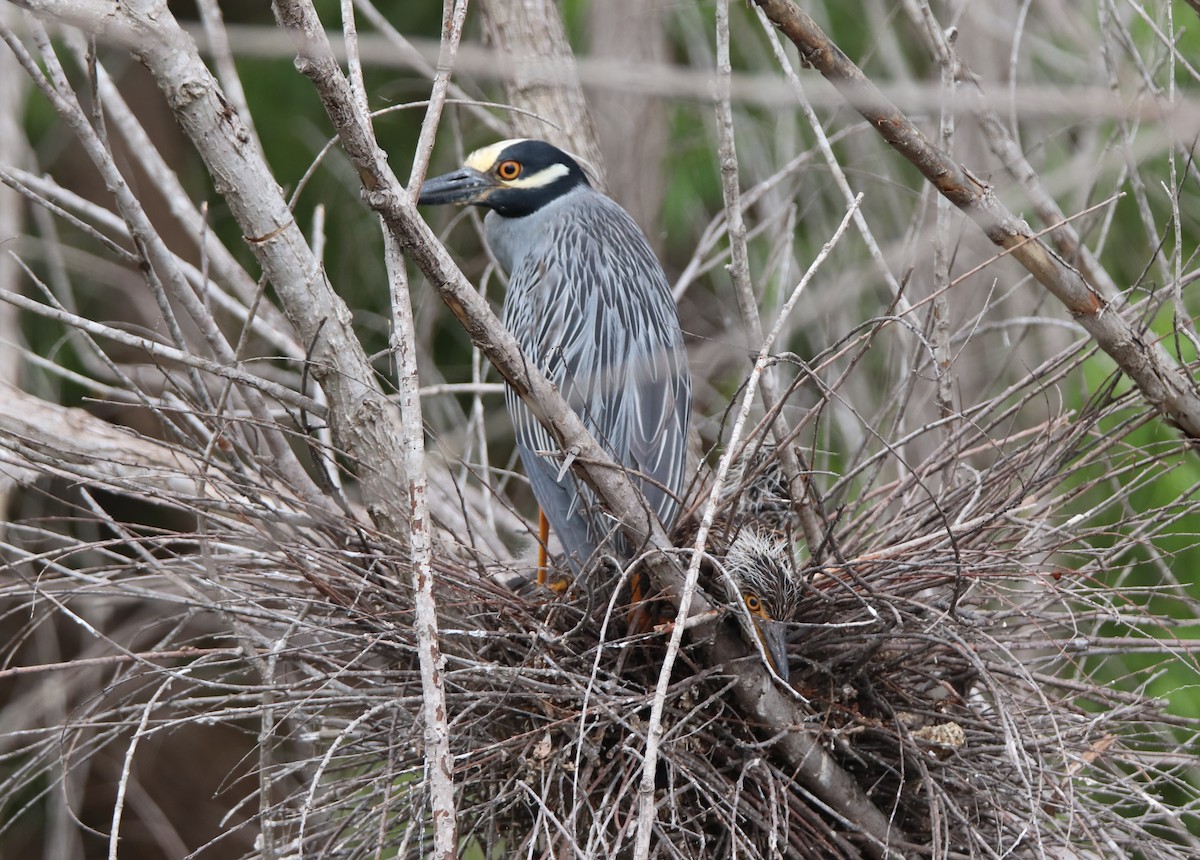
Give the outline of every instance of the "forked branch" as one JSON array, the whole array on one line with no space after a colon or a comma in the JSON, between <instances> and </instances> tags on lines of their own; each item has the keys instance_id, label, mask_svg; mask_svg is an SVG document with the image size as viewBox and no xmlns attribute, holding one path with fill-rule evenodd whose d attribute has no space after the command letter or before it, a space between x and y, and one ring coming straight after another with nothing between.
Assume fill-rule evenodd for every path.
<instances>
[{"instance_id":1,"label":"forked branch","mask_svg":"<svg viewBox=\"0 0 1200 860\"><path fill-rule=\"evenodd\" d=\"M970 217L993 243L1007 251L1068 309L1072 316L1134 382L1152 407L1193 439L1200 439L1200 394L1194 381L1183 372L1159 343L1147 339L1118 312L1118 308L1033 233L1029 226L1000 202L990 187L936 146L875 85L792 0L755 0L774 24L796 45L804 62L821 73L880 134L893 147L921 171L937 190Z\"/></svg>"}]
</instances>

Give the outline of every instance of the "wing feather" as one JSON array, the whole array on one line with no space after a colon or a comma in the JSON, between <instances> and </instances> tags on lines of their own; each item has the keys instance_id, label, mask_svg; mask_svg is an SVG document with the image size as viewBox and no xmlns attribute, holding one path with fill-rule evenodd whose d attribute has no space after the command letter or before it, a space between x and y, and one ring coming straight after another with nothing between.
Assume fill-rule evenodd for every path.
<instances>
[{"instance_id":1,"label":"wing feather","mask_svg":"<svg viewBox=\"0 0 1200 860\"><path fill-rule=\"evenodd\" d=\"M669 528L676 513L683 482L691 391L685 350L676 310L663 272L639 228L622 208L601 195L590 192L582 203L561 214L550 229L545 253L529 253L514 267L505 304L506 325L517 335L528 358L546 373L609 454L629 470L656 516ZM571 474L558 478L562 463L551 437L511 391L507 402L516 430L519 453L537 498L577 570L609 539L623 556L631 550L591 492Z\"/></svg>"}]
</instances>

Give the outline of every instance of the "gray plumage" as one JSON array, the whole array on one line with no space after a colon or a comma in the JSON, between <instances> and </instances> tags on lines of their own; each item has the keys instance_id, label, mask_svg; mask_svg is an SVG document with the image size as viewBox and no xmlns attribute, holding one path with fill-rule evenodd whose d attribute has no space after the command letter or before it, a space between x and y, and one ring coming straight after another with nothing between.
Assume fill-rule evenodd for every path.
<instances>
[{"instance_id":1,"label":"gray plumage","mask_svg":"<svg viewBox=\"0 0 1200 860\"><path fill-rule=\"evenodd\" d=\"M633 219L613 201L586 186L578 186L529 215L514 220L490 211L485 220L486 236L495 256L510 274L503 322L517 337L525 353L555 385L614 461L629 468L658 519L669 528L675 516L683 475L691 382L675 307L662 271ZM632 550L614 522L599 506L591 490L569 473L559 478L563 462L552 439L511 389L506 397L521 459L538 500L577 572L611 536L619 555L627 558Z\"/></svg>"},{"instance_id":2,"label":"gray plumage","mask_svg":"<svg viewBox=\"0 0 1200 860\"><path fill-rule=\"evenodd\" d=\"M491 208L485 219L485 235L493 254L510 275L503 320L529 358L553 382L602 447L629 472L663 526L671 527L683 484L691 390L685 349L674 303L664 275L640 228L618 204L590 187L576 163L563 152L539 141L506 141L472 154L463 170L428 182L421 202L468 201ZM592 491L567 470L557 444L510 389L506 401L515 430L518 452L537 499L577 574L607 546L627 560L634 552L614 519L601 509Z\"/></svg>"}]
</instances>

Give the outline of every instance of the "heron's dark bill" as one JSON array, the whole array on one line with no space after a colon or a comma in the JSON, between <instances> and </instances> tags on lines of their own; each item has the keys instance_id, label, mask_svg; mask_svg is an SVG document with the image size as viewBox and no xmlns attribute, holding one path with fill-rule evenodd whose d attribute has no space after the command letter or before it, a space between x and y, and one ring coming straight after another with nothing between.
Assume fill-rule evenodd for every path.
<instances>
[{"instance_id":1,"label":"heron's dark bill","mask_svg":"<svg viewBox=\"0 0 1200 860\"><path fill-rule=\"evenodd\" d=\"M419 205L433 205L455 203L470 203L480 198L483 193L494 187L494 183L489 177L477 170L467 167L427 180L422 185L418 201Z\"/></svg>"},{"instance_id":2,"label":"heron's dark bill","mask_svg":"<svg viewBox=\"0 0 1200 860\"><path fill-rule=\"evenodd\" d=\"M789 669L786 645L786 626L782 623L776 621L763 619L755 619L755 626L770 664L781 679L786 682L789 680Z\"/></svg>"}]
</instances>

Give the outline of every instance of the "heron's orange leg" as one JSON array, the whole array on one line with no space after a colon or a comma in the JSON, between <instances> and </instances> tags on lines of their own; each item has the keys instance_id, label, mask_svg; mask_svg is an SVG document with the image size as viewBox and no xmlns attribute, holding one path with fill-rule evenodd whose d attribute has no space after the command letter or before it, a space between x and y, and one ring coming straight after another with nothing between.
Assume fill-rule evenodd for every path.
<instances>
[{"instance_id":1,"label":"heron's orange leg","mask_svg":"<svg viewBox=\"0 0 1200 860\"><path fill-rule=\"evenodd\" d=\"M539 544L538 551L537 584L542 585L546 584L547 572L547 547L549 536L549 522L539 505Z\"/></svg>"},{"instance_id":2,"label":"heron's orange leg","mask_svg":"<svg viewBox=\"0 0 1200 860\"><path fill-rule=\"evenodd\" d=\"M651 632L660 621L658 609L647 602L643 603L649 598L648 582L643 572L635 571L631 576L629 582L629 632L639 634Z\"/></svg>"}]
</instances>

